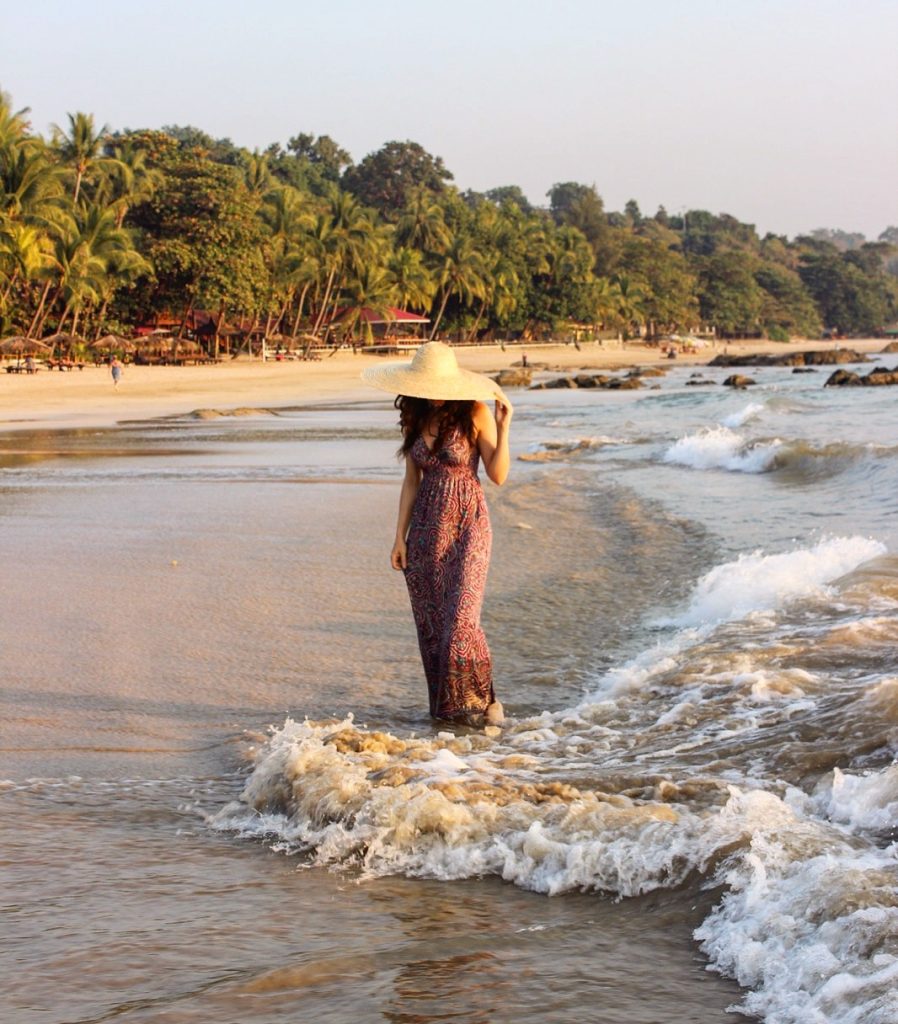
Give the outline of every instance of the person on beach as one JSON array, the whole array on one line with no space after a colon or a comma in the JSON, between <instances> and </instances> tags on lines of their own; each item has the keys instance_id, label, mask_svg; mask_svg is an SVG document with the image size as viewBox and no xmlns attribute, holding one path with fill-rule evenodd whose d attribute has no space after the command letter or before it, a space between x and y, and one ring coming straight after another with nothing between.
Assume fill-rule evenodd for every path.
<instances>
[{"instance_id":1,"label":"person on beach","mask_svg":"<svg viewBox=\"0 0 898 1024\"><path fill-rule=\"evenodd\" d=\"M488 477L499 486L507 479L510 462L508 439L513 407L497 384L486 376L460 369L451 347L436 341L419 346L411 362L367 369L361 374L364 382L397 395L402 441L399 455L405 458L405 474L401 490L396 535L390 558L393 569L405 573L429 695L430 713L435 718L498 726L503 720L503 709L494 692L490 651L479 621L490 556L492 534L487 507L477 473L481 460ZM486 402L495 401L494 415Z\"/></svg>"},{"instance_id":2,"label":"person on beach","mask_svg":"<svg viewBox=\"0 0 898 1024\"><path fill-rule=\"evenodd\" d=\"M116 355L110 361L110 369L114 387L117 389L123 373L123 365Z\"/></svg>"}]
</instances>

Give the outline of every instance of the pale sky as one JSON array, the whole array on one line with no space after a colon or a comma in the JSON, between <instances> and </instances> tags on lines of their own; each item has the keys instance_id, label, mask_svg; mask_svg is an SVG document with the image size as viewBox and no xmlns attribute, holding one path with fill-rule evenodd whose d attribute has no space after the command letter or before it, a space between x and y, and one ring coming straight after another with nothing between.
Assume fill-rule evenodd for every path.
<instances>
[{"instance_id":1,"label":"pale sky","mask_svg":"<svg viewBox=\"0 0 898 1024\"><path fill-rule=\"evenodd\" d=\"M461 189L518 184L539 205L554 182L594 183L610 211L634 197L648 215L662 203L670 213L702 207L790 236L826 225L875 236L898 221L898 0L466 0L291 0L148 0L141 6L113 0L0 0L0 85L17 107L30 106L34 129L43 133L78 109L117 129L189 124L252 149L304 131L331 135L358 160L390 139L412 139L443 159Z\"/></svg>"}]
</instances>

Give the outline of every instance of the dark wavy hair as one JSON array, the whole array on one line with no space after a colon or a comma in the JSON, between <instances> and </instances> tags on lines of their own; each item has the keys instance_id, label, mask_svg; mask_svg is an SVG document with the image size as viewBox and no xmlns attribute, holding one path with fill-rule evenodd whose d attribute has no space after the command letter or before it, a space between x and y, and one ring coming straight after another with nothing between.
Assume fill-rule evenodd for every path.
<instances>
[{"instance_id":1,"label":"dark wavy hair","mask_svg":"<svg viewBox=\"0 0 898 1024\"><path fill-rule=\"evenodd\" d=\"M406 456L417 439L422 435L427 424L436 416L437 422L437 436L433 449L439 451L449 433L456 427L473 445L475 441L475 429L473 421L473 412L474 402L470 400L447 400L441 406L434 408L428 399L398 395L393 404L400 414L399 424L403 439L397 455L400 459Z\"/></svg>"}]
</instances>

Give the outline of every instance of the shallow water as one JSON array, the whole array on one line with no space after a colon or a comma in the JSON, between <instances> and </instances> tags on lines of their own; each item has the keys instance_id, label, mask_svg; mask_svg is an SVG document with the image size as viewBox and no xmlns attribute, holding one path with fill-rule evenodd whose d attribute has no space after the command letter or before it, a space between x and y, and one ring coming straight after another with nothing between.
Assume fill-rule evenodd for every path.
<instances>
[{"instance_id":1,"label":"shallow water","mask_svg":"<svg viewBox=\"0 0 898 1024\"><path fill-rule=\"evenodd\" d=\"M352 1019L406 1021L731 1021L733 1003L769 1020L886 1022L894 1017L898 712L898 419L887 389L823 392L822 377L759 369L752 394L686 387L687 370L674 369L655 391L522 393L516 400L514 476L506 489L487 488L496 536L484 619L510 721L499 736L440 729L429 721L404 584L387 566L398 492L393 411L386 403L283 411L281 415L237 420L168 420L107 430L0 436L0 608L4 873L2 976L13 1021Z\"/></svg>"}]
</instances>

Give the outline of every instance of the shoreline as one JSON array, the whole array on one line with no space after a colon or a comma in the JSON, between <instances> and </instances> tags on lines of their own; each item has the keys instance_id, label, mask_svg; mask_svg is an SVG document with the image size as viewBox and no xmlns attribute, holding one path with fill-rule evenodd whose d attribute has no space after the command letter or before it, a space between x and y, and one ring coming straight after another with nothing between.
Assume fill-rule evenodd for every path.
<instances>
[{"instance_id":1,"label":"shoreline","mask_svg":"<svg viewBox=\"0 0 898 1024\"><path fill-rule=\"evenodd\" d=\"M91 366L67 372L41 370L35 375L0 373L0 431L10 431L112 427L125 422L184 415L203 409L232 412L236 409L273 410L329 402L376 400L377 392L361 383L358 376L365 367L385 361L405 360L411 356L387 357L364 352L340 351L314 362L239 360L221 364L195 367L127 366L120 388L114 389L107 366ZM672 366L657 349L638 344L606 347L600 343L585 343L578 349L569 344L495 345L455 350L462 368L490 374L517 364L524 351L537 373L540 364L547 364L553 373L575 369L620 371L634 366ZM673 366L704 366L720 351L743 354L820 350L848 347L870 354L880 352L888 339L876 338L837 342L733 342L678 357Z\"/></svg>"}]
</instances>

